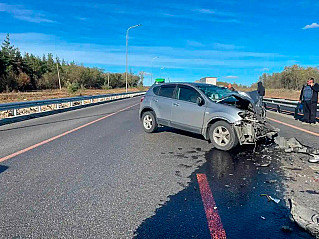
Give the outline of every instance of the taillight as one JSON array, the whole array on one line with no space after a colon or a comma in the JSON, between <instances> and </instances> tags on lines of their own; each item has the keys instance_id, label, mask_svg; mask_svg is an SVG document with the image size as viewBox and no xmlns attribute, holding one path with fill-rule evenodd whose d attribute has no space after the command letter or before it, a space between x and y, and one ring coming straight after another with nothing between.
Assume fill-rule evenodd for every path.
<instances>
[{"instance_id":1,"label":"taillight","mask_svg":"<svg viewBox=\"0 0 319 239\"><path fill-rule=\"evenodd\" d=\"M140 103L142 103L144 99L144 96L143 96L140 101Z\"/></svg>"}]
</instances>

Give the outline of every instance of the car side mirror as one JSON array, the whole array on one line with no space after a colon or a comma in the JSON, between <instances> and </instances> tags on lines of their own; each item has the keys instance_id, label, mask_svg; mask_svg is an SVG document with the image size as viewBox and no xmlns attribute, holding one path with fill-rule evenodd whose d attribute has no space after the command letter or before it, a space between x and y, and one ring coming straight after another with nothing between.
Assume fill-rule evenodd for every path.
<instances>
[{"instance_id":1,"label":"car side mirror","mask_svg":"<svg viewBox=\"0 0 319 239\"><path fill-rule=\"evenodd\" d=\"M199 96L198 98L197 96L196 104L197 102L198 106L202 106L204 103L204 102L203 98Z\"/></svg>"}]
</instances>

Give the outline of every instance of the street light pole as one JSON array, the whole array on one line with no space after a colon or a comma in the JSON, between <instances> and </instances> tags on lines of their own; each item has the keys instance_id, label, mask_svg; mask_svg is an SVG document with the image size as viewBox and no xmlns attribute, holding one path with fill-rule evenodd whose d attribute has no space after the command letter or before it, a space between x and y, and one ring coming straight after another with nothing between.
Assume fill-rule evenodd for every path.
<instances>
[{"instance_id":1,"label":"street light pole","mask_svg":"<svg viewBox=\"0 0 319 239\"><path fill-rule=\"evenodd\" d=\"M128 40L129 30L133 28L135 28L141 26L141 24L137 24L139 25L135 25L128 28L126 32L126 94L128 91Z\"/></svg>"},{"instance_id":2,"label":"street light pole","mask_svg":"<svg viewBox=\"0 0 319 239\"><path fill-rule=\"evenodd\" d=\"M160 70L160 76L162 79L162 70L166 68L165 67L161 67Z\"/></svg>"},{"instance_id":3,"label":"street light pole","mask_svg":"<svg viewBox=\"0 0 319 239\"><path fill-rule=\"evenodd\" d=\"M151 86L152 84L153 80L152 82L153 78L153 61L158 58L160 57L157 56L155 57L153 57L151 63Z\"/></svg>"}]
</instances>

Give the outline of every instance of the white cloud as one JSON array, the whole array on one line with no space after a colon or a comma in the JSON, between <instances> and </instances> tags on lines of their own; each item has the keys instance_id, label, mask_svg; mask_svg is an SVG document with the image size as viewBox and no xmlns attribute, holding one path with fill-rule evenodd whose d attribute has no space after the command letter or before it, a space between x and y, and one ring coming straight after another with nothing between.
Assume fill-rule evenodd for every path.
<instances>
[{"instance_id":1,"label":"white cloud","mask_svg":"<svg viewBox=\"0 0 319 239\"><path fill-rule=\"evenodd\" d=\"M307 30L305 29L308 29L319 28L319 24L317 23L313 23L309 25L307 25L301 29Z\"/></svg>"},{"instance_id":2,"label":"white cloud","mask_svg":"<svg viewBox=\"0 0 319 239\"><path fill-rule=\"evenodd\" d=\"M269 71L271 69L267 68L263 68L262 71Z\"/></svg>"},{"instance_id":3,"label":"white cloud","mask_svg":"<svg viewBox=\"0 0 319 239\"><path fill-rule=\"evenodd\" d=\"M53 23L54 21L47 18L44 13L26 9L19 5L11 5L3 3L0 3L0 12L5 12L11 14L14 18L29 22L38 23Z\"/></svg>"},{"instance_id":4,"label":"white cloud","mask_svg":"<svg viewBox=\"0 0 319 239\"><path fill-rule=\"evenodd\" d=\"M205 14L215 14L215 11L211 9L195 9L194 11Z\"/></svg>"},{"instance_id":5,"label":"white cloud","mask_svg":"<svg viewBox=\"0 0 319 239\"><path fill-rule=\"evenodd\" d=\"M226 44L218 43L214 43L214 47L218 49L227 50L234 50L236 48L240 48L232 44Z\"/></svg>"},{"instance_id":6,"label":"white cloud","mask_svg":"<svg viewBox=\"0 0 319 239\"><path fill-rule=\"evenodd\" d=\"M204 47L205 45L203 43L196 41L191 40L187 40L187 44L188 46L197 47Z\"/></svg>"},{"instance_id":7,"label":"white cloud","mask_svg":"<svg viewBox=\"0 0 319 239\"><path fill-rule=\"evenodd\" d=\"M231 76L227 76L224 78L229 79L238 79L238 76L234 76L230 75Z\"/></svg>"}]
</instances>

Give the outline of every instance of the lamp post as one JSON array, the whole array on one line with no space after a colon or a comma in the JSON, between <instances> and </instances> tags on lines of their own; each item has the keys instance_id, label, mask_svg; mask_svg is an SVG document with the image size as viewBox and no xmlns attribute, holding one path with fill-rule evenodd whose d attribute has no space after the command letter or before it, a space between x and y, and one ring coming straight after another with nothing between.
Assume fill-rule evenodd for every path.
<instances>
[{"instance_id":1,"label":"lamp post","mask_svg":"<svg viewBox=\"0 0 319 239\"><path fill-rule=\"evenodd\" d=\"M141 26L141 24L137 24L139 25L135 25L128 28L126 32L126 94L128 91L128 40L129 30L133 28L135 28Z\"/></svg>"},{"instance_id":2,"label":"lamp post","mask_svg":"<svg viewBox=\"0 0 319 239\"><path fill-rule=\"evenodd\" d=\"M153 78L153 61L158 58L160 57L157 56L155 57L153 57L151 63L151 86L152 84L153 80L152 82Z\"/></svg>"},{"instance_id":3,"label":"lamp post","mask_svg":"<svg viewBox=\"0 0 319 239\"><path fill-rule=\"evenodd\" d=\"M162 79L162 70L166 69L164 68L166 67L161 67L160 70L160 76Z\"/></svg>"}]
</instances>

